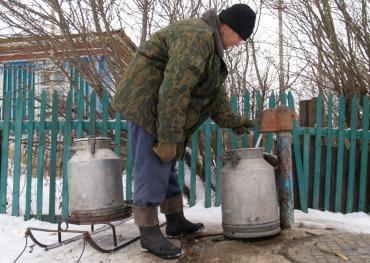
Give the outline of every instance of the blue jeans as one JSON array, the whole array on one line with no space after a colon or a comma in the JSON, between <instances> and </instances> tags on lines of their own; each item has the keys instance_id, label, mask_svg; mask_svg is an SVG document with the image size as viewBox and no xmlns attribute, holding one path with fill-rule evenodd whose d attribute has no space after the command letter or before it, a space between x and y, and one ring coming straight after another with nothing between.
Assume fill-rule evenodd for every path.
<instances>
[{"instance_id":1,"label":"blue jeans","mask_svg":"<svg viewBox=\"0 0 370 263\"><path fill-rule=\"evenodd\" d=\"M157 155L153 152L153 148L157 141L154 137L142 128L133 123L130 123L131 135L131 145L134 164L134 189L133 204L136 206L159 205L166 198L175 196L181 194L177 179L177 175L175 166L176 166L177 159L167 162L162 162Z\"/></svg>"}]
</instances>

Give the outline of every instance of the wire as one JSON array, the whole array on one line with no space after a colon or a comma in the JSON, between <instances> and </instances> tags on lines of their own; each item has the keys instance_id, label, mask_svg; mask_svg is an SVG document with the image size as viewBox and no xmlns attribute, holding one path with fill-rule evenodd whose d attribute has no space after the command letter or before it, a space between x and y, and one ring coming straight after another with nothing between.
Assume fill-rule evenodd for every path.
<instances>
[{"instance_id":1,"label":"wire","mask_svg":"<svg viewBox=\"0 0 370 263\"><path fill-rule=\"evenodd\" d=\"M83 254L84 254L84 252L86 244L86 240L84 238L83 242L84 240L83 249L79 258L77 261L77 263L79 263Z\"/></svg>"},{"instance_id":2,"label":"wire","mask_svg":"<svg viewBox=\"0 0 370 263\"><path fill-rule=\"evenodd\" d=\"M25 236L26 240L24 248L20 254L18 256L13 262L14 263L18 260L25 251L27 247L27 244L28 236Z\"/></svg>"}]
</instances>

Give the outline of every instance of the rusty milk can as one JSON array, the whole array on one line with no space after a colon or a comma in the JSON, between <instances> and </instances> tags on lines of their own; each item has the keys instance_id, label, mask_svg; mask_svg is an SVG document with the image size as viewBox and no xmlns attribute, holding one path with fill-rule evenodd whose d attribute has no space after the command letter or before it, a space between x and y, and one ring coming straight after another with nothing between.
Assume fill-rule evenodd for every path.
<instances>
[{"instance_id":1,"label":"rusty milk can","mask_svg":"<svg viewBox=\"0 0 370 263\"><path fill-rule=\"evenodd\" d=\"M221 181L221 186L222 224L225 236L232 238L253 238L267 236L276 234L281 231L275 179L274 169L263 157L263 148L244 148L226 152L224 159L225 164L222 170Z\"/></svg>"}]
</instances>

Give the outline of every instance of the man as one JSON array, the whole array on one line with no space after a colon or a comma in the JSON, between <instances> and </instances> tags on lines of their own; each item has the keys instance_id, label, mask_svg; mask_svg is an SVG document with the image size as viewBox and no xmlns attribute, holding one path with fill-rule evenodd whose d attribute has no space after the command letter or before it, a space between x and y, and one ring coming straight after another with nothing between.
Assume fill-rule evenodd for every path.
<instances>
[{"instance_id":1,"label":"man","mask_svg":"<svg viewBox=\"0 0 370 263\"><path fill-rule=\"evenodd\" d=\"M171 237L194 233L204 227L202 223L194 224L185 219L183 212L182 197L177 180L175 168L176 161L183 156L186 143L191 134L210 116L219 126L233 128L235 133L241 134L253 126L253 122L247 118L232 113L226 91L222 85L227 75L227 71L223 58L223 51L250 37L254 27L256 15L248 5L237 4L223 10L218 16L214 9L207 12L200 18L186 20L172 24L154 34L152 38L139 47L122 80L113 101L114 108L122 113L123 118L130 121L133 158L135 162L134 173L134 205L133 210L135 222L139 227L141 237L140 242L143 249L162 258L176 258L182 254L182 250L170 242L161 232L158 225L157 208L160 204L161 211L166 217L166 236Z\"/></svg>"}]
</instances>

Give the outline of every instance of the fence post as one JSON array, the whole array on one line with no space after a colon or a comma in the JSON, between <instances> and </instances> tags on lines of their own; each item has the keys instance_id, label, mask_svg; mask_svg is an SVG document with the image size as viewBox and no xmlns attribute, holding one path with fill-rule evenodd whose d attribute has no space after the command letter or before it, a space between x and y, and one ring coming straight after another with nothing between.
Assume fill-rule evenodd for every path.
<instances>
[{"instance_id":1,"label":"fence post","mask_svg":"<svg viewBox=\"0 0 370 263\"><path fill-rule=\"evenodd\" d=\"M277 132L277 155L279 160L278 173L278 190L279 194L280 216L280 220L282 229L289 229L293 227L294 221L294 202L293 183L292 160L292 135L290 131L286 132Z\"/></svg>"},{"instance_id":2,"label":"fence post","mask_svg":"<svg viewBox=\"0 0 370 263\"><path fill-rule=\"evenodd\" d=\"M301 127L314 127L316 122L316 115L315 111L317 103L317 97L315 97L310 100L303 100L299 101L299 123Z\"/></svg>"},{"instance_id":3,"label":"fence post","mask_svg":"<svg viewBox=\"0 0 370 263\"><path fill-rule=\"evenodd\" d=\"M277 136L277 147L278 167L276 175L280 209L280 222L282 230L292 228L294 221L294 202L293 183L292 160L292 125L295 115L294 111L286 106L281 105L272 110L270 109L264 111L261 113L260 128L260 133L276 132Z\"/></svg>"}]
</instances>

